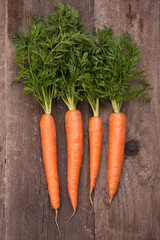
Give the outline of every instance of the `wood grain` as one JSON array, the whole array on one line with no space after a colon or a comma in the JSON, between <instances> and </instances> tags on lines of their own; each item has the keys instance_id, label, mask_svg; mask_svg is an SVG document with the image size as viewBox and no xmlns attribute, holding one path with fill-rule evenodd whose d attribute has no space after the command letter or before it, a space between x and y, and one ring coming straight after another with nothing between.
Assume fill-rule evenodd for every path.
<instances>
[{"instance_id":1,"label":"wood grain","mask_svg":"<svg viewBox=\"0 0 160 240\"><path fill-rule=\"evenodd\" d=\"M83 0L79 1L73 0L64 0L63 3L71 5L79 10L80 18L88 29L92 30L94 23L96 27L102 28L104 24L113 26L115 33L119 34L127 30L132 34L134 39L138 44L144 57L141 65L146 71L149 81L154 88L151 93L152 101L145 104L137 100L124 103L122 109L127 118L127 132L126 143L130 141L136 143L139 150L137 155L130 156L126 155L124 161L122 173L118 190L110 208L108 202L107 171L108 125L108 119L112 109L110 104L100 104L100 115L103 121L103 131L102 150L98 180L93 194L94 204L94 214L88 214L80 208L91 209L88 197L89 189L89 159L88 126L89 118L93 115L87 102L79 103L77 107L82 113L84 133L84 147L82 164L80 176L78 206L77 213L68 225L64 223L71 216L72 210L67 189L67 162L66 139L64 116L67 109L62 101L54 101L52 114L55 120L57 132L58 169L59 173L61 205L58 218L62 234L62 239L69 240L156 240L160 240L160 166L159 162L160 156L160 109L159 105L160 97L160 53L160 32L159 28L160 8L160 1L152 0L140 1L122 0L113 1L105 0ZM53 11L51 0L15 0L1 0L0 17L1 21L0 26L0 107L0 240L43 240L60 239L54 220L55 214L51 207L48 194L41 147L39 124L43 111L40 106L33 101L31 95L19 100L23 88L22 84L15 84L11 89L9 86L17 69L14 62L15 48L8 38L9 34L17 32L20 25L28 30L28 18L34 14L47 14Z\"/></svg>"},{"instance_id":2,"label":"wood grain","mask_svg":"<svg viewBox=\"0 0 160 240\"><path fill-rule=\"evenodd\" d=\"M6 228L6 240L18 239L17 240L23 239L31 239L36 240L59 239L58 232L54 221L55 215L54 211L51 207L48 194L42 155L41 146L39 126L39 122L43 112L40 106L33 102L32 97L28 96L22 99L19 99L23 87L21 84L17 84L7 90L9 97L7 105L8 119L8 128L7 149L8 153L7 162L7 197L6 202L8 210L6 214L7 223ZM68 195L67 184L67 154L66 147L65 120L64 116L67 109L63 103L54 101L52 114L55 119L57 132L58 160L58 164L60 187L61 207L60 207L58 219L62 235L62 239L94 239L94 219L93 215L88 215L78 207L76 214L69 224L65 223L73 212ZM23 1L19 0L15 2L8 0L8 34L16 32L20 26L28 29L28 18L34 14L42 14L46 15L53 10L52 5L53 1ZM87 183L89 180L87 173L89 167L88 156L88 149L85 148L83 155L83 161L80 178L80 185L83 186L79 191L79 205L84 206L88 199L86 193L89 189ZM79 17L85 22L86 27L91 28L92 26L90 1L86 2L82 1L78 3L77 1L72 1L72 5L84 14ZM12 75L16 73L16 68L13 57L15 54L15 48L8 40L8 85L12 80ZM88 119L88 105L83 106L79 104L78 108L82 111L84 126L86 127ZM86 147L88 143L87 134L84 134L84 144Z\"/></svg>"},{"instance_id":3,"label":"wood grain","mask_svg":"<svg viewBox=\"0 0 160 240\"><path fill-rule=\"evenodd\" d=\"M5 82L6 78L6 30L7 26L6 17L6 7L5 0L1 0L0 17L1 21L0 26L0 74L0 240L3 240L5 236L5 179L6 159L6 123L6 97L5 92L6 86Z\"/></svg>"},{"instance_id":4,"label":"wood grain","mask_svg":"<svg viewBox=\"0 0 160 240\"><path fill-rule=\"evenodd\" d=\"M159 1L119 1L107 1L101 0L95 2L94 9L95 23L96 27L102 28L104 24L111 25L117 34L127 30L131 33L134 39L138 44L144 57L142 66L146 71L150 85L155 88L151 91L152 101L145 104L137 100L124 103L122 110L127 116L127 133L126 142L133 140L138 143L139 151L138 155L130 157L126 156L124 160L123 169L117 194L113 200L111 209L108 205L107 168L108 131L108 118L111 111L110 107L107 112L106 107L102 107L101 111L104 124L104 131L101 163L99 176L95 193L95 232L96 240L105 239L134 240L156 240L160 239L160 173L160 167L159 163L160 155L160 143L159 139L160 133L160 126L159 89L160 77L159 73L160 57L159 53L160 49L159 14L160 14Z\"/></svg>"}]
</instances>

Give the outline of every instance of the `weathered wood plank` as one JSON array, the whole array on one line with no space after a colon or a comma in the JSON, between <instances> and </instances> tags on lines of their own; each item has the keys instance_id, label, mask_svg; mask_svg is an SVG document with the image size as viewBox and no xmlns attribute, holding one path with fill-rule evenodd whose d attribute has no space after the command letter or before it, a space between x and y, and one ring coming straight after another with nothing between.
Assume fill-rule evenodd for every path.
<instances>
[{"instance_id":1,"label":"weathered wood plank","mask_svg":"<svg viewBox=\"0 0 160 240\"><path fill-rule=\"evenodd\" d=\"M151 93L152 101L145 104L137 100L128 103L124 103L122 110L127 116L127 133L126 142L133 140L138 144L139 152L137 156L125 156L122 173L118 190L110 208L108 204L107 169L108 130L108 121L109 115L112 111L111 106L105 106L101 107L101 115L103 119L104 129L102 153L99 176L95 192L95 240L117 239L122 240L140 240L144 239L151 240L156 240L160 239L160 192L159 188L160 182L160 167L159 163L160 155L160 142L159 138L160 134L160 111L159 104L160 98L159 94L160 74L159 68L160 62L160 45L159 16L160 12L159 1L152 1L148 0L144 1L128 1L122 0L114 1L96 0L94 6L95 26L100 28L105 24L113 26L115 33L120 33L127 30L131 33L138 44L144 57L142 66L146 71L150 84L154 88Z\"/></svg>"},{"instance_id":2,"label":"weathered wood plank","mask_svg":"<svg viewBox=\"0 0 160 240\"><path fill-rule=\"evenodd\" d=\"M50 205L41 150L40 134L39 129L39 122L43 112L41 108L33 101L31 95L20 100L19 97L23 88L21 84L17 84L7 90L8 97L7 102L7 170L6 176L7 178L7 188L6 203L7 207L6 216L6 240L18 239L35 240L59 239L58 232L54 220L55 214ZM67 186L67 162L66 141L64 121L65 113L67 109L62 102L53 102L53 115L55 119L57 131L58 161L58 165L60 184L61 206L58 219L61 229L62 235L62 239L94 239L94 215L89 215L84 212L78 207L76 214L69 224L64 224L72 213L72 210L68 195ZM32 1L20 0L16 1L8 0L8 34L18 31L19 26L28 27L28 18L34 14L47 14L52 11L52 5L53 1ZM89 190L88 188L89 178L88 143L87 132L84 131L84 145L83 161L80 178L79 201L79 206L85 207L89 207L88 194ZM92 28L92 1L64 1L71 4L80 11L80 17L85 23L85 27ZM8 39L8 77L7 86L12 82L12 76L16 71L16 67L14 63L15 49ZM84 130L88 127L88 104L78 104L82 114L84 126Z\"/></svg>"},{"instance_id":3,"label":"weathered wood plank","mask_svg":"<svg viewBox=\"0 0 160 240\"><path fill-rule=\"evenodd\" d=\"M60 183L61 205L59 212L59 223L61 227L62 239L97 239L120 239L127 240L137 239L158 240L160 235L160 196L159 187L160 181L159 150L160 144L159 135L160 131L159 86L159 67L160 59L159 52L160 48L159 43L159 4L157 0L135 1L106 1L102 0L72 1L65 0L64 3L69 3L80 11L80 18L88 29L92 29L94 18L96 26L101 28L103 24L112 25L117 34L127 30L133 35L144 56L142 67L145 68L150 82L153 87L151 103L142 104L139 100L124 104L122 110L127 116L127 142L131 140L139 146L139 153L135 156L125 156L122 174L118 191L112 203L112 208L108 207L107 182L107 158L108 136L108 118L112 110L110 105L101 105L100 114L103 120L103 143L99 175L95 190L94 204L95 208L95 224L94 220L94 214L88 214L81 210L80 206L89 209L90 205L88 200L89 184L89 156L88 135L87 131L89 118L91 114L90 106L85 102L77 105L81 111L84 125L84 149L83 160L80 177L79 199L77 213L69 224L64 224L72 212L67 190L67 159L64 117L67 109L62 102L54 101L52 113L55 119L57 130L58 164ZM8 16L5 11L7 1L1 0L0 16L2 20L0 27L1 32L0 43L1 58L0 63L1 70L0 75L0 86L4 91L0 91L0 110L1 114L0 119L0 205L0 239L5 240L34 239L32 240L60 239L54 221L54 212L51 208L49 200L41 149L39 123L43 110L33 101L31 96L19 99L23 86L18 84L10 88L8 87L12 80L12 76L17 71L14 63L15 49L8 39L6 29L6 22L8 18L8 34L15 32L21 26L28 29L28 18L35 13L47 15L52 9L52 1L8 0ZM7 71L7 82L5 80Z\"/></svg>"},{"instance_id":4,"label":"weathered wood plank","mask_svg":"<svg viewBox=\"0 0 160 240\"><path fill-rule=\"evenodd\" d=\"M1 20L0 25L0 74L0 240L3 240L5 236L5 177L6 157L6 97L5 93L6 85L5 81L6 77L6 41L5 43L6 37L6 29L7 25L6 18L6 5L5 1L1 0L0 17Z\"/></svg>"}]
</instances>

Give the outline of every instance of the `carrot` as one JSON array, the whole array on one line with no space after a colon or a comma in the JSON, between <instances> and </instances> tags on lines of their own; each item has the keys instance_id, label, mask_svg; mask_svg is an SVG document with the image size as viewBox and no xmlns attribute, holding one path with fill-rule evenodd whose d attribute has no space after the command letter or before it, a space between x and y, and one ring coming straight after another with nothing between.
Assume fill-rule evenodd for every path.
<instances>
[{"instance_id":1,"label":"carrot","mask_svg":"<svg viewBox=\"0 0 160 240\"><path fill-rule=\"evenodd\" d=\"M94 40L96 45L93 56L94 60L92 68L93 72L92 75L97 83L99 83L100 87L96 87L96 93L99 92L100 96L98 97L103 100L107 100L111 101L114 112L109 119L109 139L108 162L108 187L110 200L110 204L117 190L118 185L120 178L123 160L126 129L126 118L124 114L120 113L122 105L124 100L130 100L139 97L145 101L150 100L149 92L151 89L144 73L144 71L139 71L138 64L142 58L140 51L130 34L126 32L119 36L115 36L111 27L104 26L102 30L98 29L94 31Z\"/></svg>"},{"instance_id":2,"label":"carrot","mask_svg":"<svg viewBox=\"0 0 160 240\"><path fill-rule=\"evenodd\" d=\"M43 156L45 168L49 194L50 198L51 206L52 204L53 209L55 209L56 213L55 221L59 231L59 227L57 221L57 210L59 209L60 205L59 186L58 174L57 167L57 157L56 138L56 132L55 123L53 117L49 114L44 114L41 119L40 123L41 137L42 144Z\"/></svg>"},{"instance_id":3,"label":"carrot","mask_svg":"<svg viewBox=\"0 0 160 240\"><path fill-rule=\"evenodd\" d=\"M90 199L92 204L91 195L95 185L98 173L100 156L101 151L102 133L102 120L100 117L96 117L94 116L90 119L89 124L89 133L90 151Z\"/></svg>"},{"instance_id":4,"label":"carrot","mask_svg":"<svg viewBox=\"0 0 160 240\"><path fill-rule=\"evenodd\" d=\"M52 207L56 210L60 207L59 187L58 175L57 168L57 158L56 139L56 132L54 120L52 116L48 114L44 114L41 119L40 123L41 135L42 144L43 156L45 168L49 194Z\"/></svg>"},{"instance_id":5,"label":"carrot","mask_svg":"<svg viewBox=\"0 0 160 240\"><path fill-rule=\"evenodd\" d=\"M48 66L48 62L55 58L54 62L56 66L58 64L55 59L58 59L58 63L63 54L59 51L66 47L61 40L64 37L59 38L61 45L57 41L55 44L56 51L52 51L51 47L48 44L43 50L43 55L42 53L42 49L38 46L42 46L45 42L47 42L51 33L56 40L58 33L54 31L54 27L49 30L48 23L49 16L45 21L43 17L33 16L30 21L30 32L20 29L19 33L9 36L15 45L17 54L16 58L16 62L19 67L18 73L15 79L12 83L13 84L16 82L23 82L24 84L23 96L26 96L28 94L32 94L33 98L37 103L41 105L45 113L42 117L40 123L42 145L44 162L46 173L47 180L50 199L52 207L55 209L55 221L60 235L59 227L57 222L57 218L58 210L60 205L59 188L58 175L57 170L56 133L55 124L53 119L51 115L52 102L53 98L57 98L57 90L56 79L57 71L53 66L49 68ZM57 19L58 13L56 15L52 14L53 19ZM54 23L56 24L56 20Z\"/></svg>"},{"instance_id":6,"label":"carrot","mask_svg":"<svg viewBox=\"0 0 160 240\"><path fill-rule=\"evenodd\" d=\"M80 25L78 22L78 13L70 9L69 13L70 12L73 16L71 24L66 24L67 26L71 25L75 27L74 28L69 35L71 35L71 40L70 44L67 43L66 45L64 61L59 67L60 76L60 80L57 85L58 85L58 93L68 108L70 110L66 112L65 121L67 140L68 164L68 191L70 199L73 209L73 213L67 222L69 222L73 215L75 214L77 206L78 188L79 176L82 159L83 145L83 134L82 119L80 111L76 109L77 103L85 98L83 94L84 90L82 86L85 76L87 70L88 62L88 51L89 47L93 44L93 39L83 33L83 29L79 29ZM61 32L66 31L63 27ZM68 35L64 32L64 36ZM69 17L66 18L69 19Z\"/></svg>"},{"instance_id":7,"label":"carrot","mask_svg":"<svg viewBox=\"0 0 160 240\"><path fill-rule=\"evenodd\" d=\"M120 178L123 160L124 154L125 139L126 131L126 118L124 114L122 113L112 113L109 118L109 140L108 159L108 185L110 200L110 204L112 200L117 190Z\"/></svg>"},{"instance_id":8,"label":"carrot","mask_svg":"<svg viewBox=\"0 0 160 240\"><path fill-rule=\"evenodd\" d=\"M82 119L81 114L79 110L70 110L66 112L65 117L65 122L67 138L67 142L68 162L68 189L69 195L74 212L73 214L76 212L77 204L78 184L79 180L79 176L82 159L83 145L83 132Z\"/></svg>"},{"instance_id":9,"label":"carrot","mask_svg":"<svg viewBox=\"0 0 160 240\"><path fill-rule=\"evenodd\" d=\"M89 133L90 153L90 185L89 198L92 205L92 211L89 213L92 213L94 209L93 208L93 203L91 195L95 186L98 174L100 158L101 151L102 137L102 120L99 116L99 102L102 97L102 94L103 88L100 83L100 81L97 81L97 70L95 67L95 50L96 42L94 47L90 48L89 61L88 71L90 71L87 73L82 85L84 90L85 97L86 97L91 107L93 115L94 116L90 118L89 125ZM88 211L83 208L86 212L90 212Z\"/></svg>"}]
</instances>

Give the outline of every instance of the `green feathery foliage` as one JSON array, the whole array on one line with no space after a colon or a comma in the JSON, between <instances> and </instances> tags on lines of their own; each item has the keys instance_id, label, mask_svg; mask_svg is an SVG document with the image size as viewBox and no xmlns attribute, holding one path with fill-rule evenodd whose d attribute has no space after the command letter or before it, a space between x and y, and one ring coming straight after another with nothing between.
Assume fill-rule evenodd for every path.
<instances>
[{"instance_id":1,"label":"green feathery foliage","mask_svg":"<svg viewBox=\"0 0 160 240\"><path fill-rule=\"evenodd\" d=\"M15 60L19 68L18 73L13 83L23 81L25 85L23 95L24 96L31 93L36 102L38 102L43 108L46 113L50 114L52 99L60 95L64 98L65 92L64 94L63 89L64 81L59 82L63 78L59 76L62 72L63 77L71 71L72 65L76 68L75 55L82 54L81 50L85 49L85 43L88 42L88 44L91 42L87 36L83 34L83 30L79 30L82 24L78 20L78 11L67 5L65 6L61 3L54 4L57 13L48 15L47 19L44 20L43 16L35 16L29 21L30 27L30 31L26 32L21 27L18 33L10 36L11 39L15 45L17 54ZM75 102L81 98L75 89ZM79 82L82 72L78 75L80 68L76 70ZM71 77L73 82L73 73ZM79 87L76 82L75 86ZM58 90L63 92L58 92Z\"/></svg>"},{"instance_id":2,"label":"green feathery foliage","mask_svg":"<svg viewBox=\"0 0 160 240\"><path fill-rule=\"evenodd\" d=\"M61 96L64 101L70 110L76 109L77 101L81 101L85 98L83 92L84 91L83 87L82 87L85 76L88 70L88 48L93 44L91 39L90 39L86 36L83 34L79 34L79 32L74 40L74 45L70 46L70 50L69 51L65 56L64 60L64 64L60 66L60 74L59 87Z\"/></svg>"},{"instance_id":3,"label":"green feathery foliage","mask_svg":"<svg viewBox=\"0 0 160 240\"><path fill-rule=\"evenodd\" d=\"M116 37L113 33L112 29L105 26L103 30L94 30L94 34L96 47L94 49L93 57L94 61L93 72L95 78L101 88L96 91L104 98L111 100L113 108L115 112L119 112L121 108L123 100L132 99L139 97L144 98L145 101L150 99L149 92L150 88L143 71L138 71L138 65L142 57L141 57L139 53L139 49L132 39L130 33L126 32L121 36Z\"/></svg>"},{"instance_id":4,"label":"green feathery foliage","mask_svg":"<svg viewBox=\"0 0 160 240\"><path fill-rule=\"evenodd\" d=\"M68 45L66 45L66 53L63 55L61 63L59 66L58 75L58 96L62 98L70 110L76 109L77 102L84 99L82 83L83 83L84 77L87 70L88 62L88 49L93 45L93 41L89 35L85 31L82 27L82 23L78 22L78 12L69 6L68 5L64 8L63 4L59 3L55 5L58 9L57 12L60 16L61 21L59 23L60 29L60 33L62 37L67 36L69 40ZM49 28L55 25L55 20L52 15L48 20Z\"/></svg>"}]
</instances>

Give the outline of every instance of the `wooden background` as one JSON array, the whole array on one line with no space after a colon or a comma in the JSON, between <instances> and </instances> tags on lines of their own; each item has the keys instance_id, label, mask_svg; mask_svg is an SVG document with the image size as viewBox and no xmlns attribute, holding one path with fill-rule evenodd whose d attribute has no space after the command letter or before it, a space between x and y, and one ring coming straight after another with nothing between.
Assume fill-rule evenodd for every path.
<instances>
[{"instance_id":1,"label":"wooden background","mask_svg":"<svg viewBox=\"0 0 160 240\"><path fill-rule=\"evenodd\" d=\"M108 204L107 169L108 125L108 116L113 111L110 104L100 105L100 115L103 120L103 139L101 160L98 179L94 193L94 214L88 214L82 210L80 206L90 210L90 205L88 197L89 191L89 164L88 121L92 114L91 110L87 102L78 104L78 108L82 113L84 128L84 147L83 160L80 176L78 206L77 213L68 225L64 223L72 213L72 208L69 200L66 183L67 179L67 164L66 141L64 121L65 113L67 109L63 103L54 101L52 113L55 119L57 131L58 161L58 166L60 182L61 205L58 219L61 229L62 235L61 239L70 240L156 240L160 239L160 108L159 104L160 100L159 88L160 84L160 0L78 0L64 0L63 3L68 3L79 10L80 18L88 29L92 30L93 25L100 28L105 24L113 26L114 30L117 34L127 30L131 33L138 44L144 57L142 66L146 71L150 84L154 88L151 93L152 101L145 104L137 100L123 103L122 111L127 115L127 132L126 143L130 142L126 147L126 153L118 191L110 208ZM13 76L16 72L16 66L14 62L15 48L8 39L8 35L17 31L20 25L28 29L28 18L34 14L47 14L53 11L52 4L54 0L0 0L0 240L55 240L59 239L54 220L55 214L50 205L48 194L41 148L39 124L43 112L40 106L33 101L31 96L19 99L23 87L20 83L9 88Z\"/></svg>"}]
</instances>

